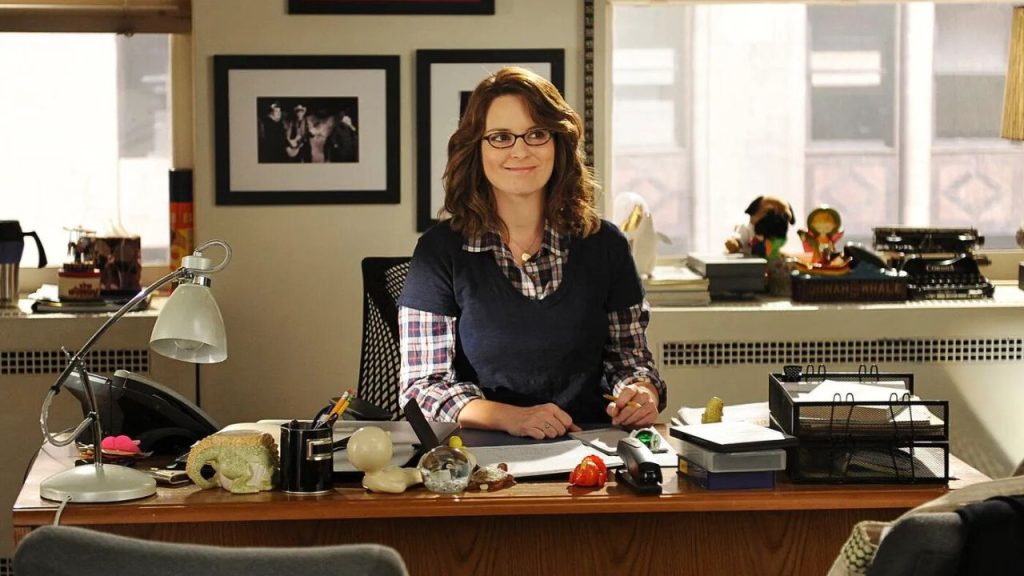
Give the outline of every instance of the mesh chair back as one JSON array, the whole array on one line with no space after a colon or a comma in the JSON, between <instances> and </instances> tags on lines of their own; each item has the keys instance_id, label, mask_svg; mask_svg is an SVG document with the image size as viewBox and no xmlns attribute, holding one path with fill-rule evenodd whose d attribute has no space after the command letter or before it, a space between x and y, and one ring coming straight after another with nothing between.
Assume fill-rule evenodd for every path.
<instances>
[{"instance_id":1,"label":"mesh chair back","mask_svg":"<svg viewBox=\"0 0 1024 576\"><path fill-rule=\"evenodd\" d=\"M392 420L398 420L401 415L398 397L400 384L399 380L401 361L399 343L398 302L410 265L411 257L367 257L362 260L362 270L364 290L363 326L360 369L357 396L381 407L392 415Z\"/></svg>"}]
</instances>

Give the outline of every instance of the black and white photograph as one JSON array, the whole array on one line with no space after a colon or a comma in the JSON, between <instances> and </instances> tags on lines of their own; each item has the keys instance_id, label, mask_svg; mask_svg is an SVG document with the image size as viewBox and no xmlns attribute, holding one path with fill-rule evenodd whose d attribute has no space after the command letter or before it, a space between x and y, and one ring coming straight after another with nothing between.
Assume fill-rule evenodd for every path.
<instances>
[{"instance_id":1,"label":"black and white photograph","mask_svg":"<svg viewBox=\"0 0 1024 576\"><path fill-rule=\"evenodd\" d=\"M307 163L358 162L359 139L358 128L358 98L281 97L257 97L258 119L258 163Z\"/></svg>"},{"instance_id":2,"label":"black and white photograph","mask_svg":"<svg viewBox=\"0 0 1024 576\"><path fill-rule=\"evenodd\" d=\"M216 204L260 204L399 203L399 56L214 56L214 112L216 167Z\"/></svg>"},{"instance_id":3,"label":"black and white photograph","mask_svg":"<svg viewBox=\"0 0 1024 576\"><path fill-rule=\"evenodd\" d=\"M442 179L447 159L447 142L457 128L473 90L487 76L506 66L520 66L531 70L547 78L564 94L564 49L501 49L497 50L417 50L417 84L416 88L417 108L417 230L422 232L435 223L444 198Z\"/></svg>"},{"instance_id":4,"label":"black and white photograph","mask_svg":"<svg viewBox=\"0 0 1024 576\"><path fill-rule=\"evenodd\" d=\"M424 0L288 0L288 10L290 14L438 14L493 15L495 11L495 0L438 0L434 1Z\"/></svg>"}]
</instances>

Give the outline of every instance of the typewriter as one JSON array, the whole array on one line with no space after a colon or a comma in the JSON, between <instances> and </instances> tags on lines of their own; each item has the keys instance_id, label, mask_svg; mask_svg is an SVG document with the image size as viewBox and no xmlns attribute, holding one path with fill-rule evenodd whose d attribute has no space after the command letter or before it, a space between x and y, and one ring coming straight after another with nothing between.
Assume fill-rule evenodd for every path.
<instances>
[{"instance_id":1,"label":"typewriter","mask_svg":"<svg viewBox=\"0 0 1024 576\"><path fill-rule=\"evenodd\" d=\"M912 300L991 298L995 288L980 271L979 265L989 264L986 257L974 254L975 249L984 244L984 239L974 228L874 228L874 248L887 255L891 266L909 274L908 295Z\"/></svg>"}]
</instances>

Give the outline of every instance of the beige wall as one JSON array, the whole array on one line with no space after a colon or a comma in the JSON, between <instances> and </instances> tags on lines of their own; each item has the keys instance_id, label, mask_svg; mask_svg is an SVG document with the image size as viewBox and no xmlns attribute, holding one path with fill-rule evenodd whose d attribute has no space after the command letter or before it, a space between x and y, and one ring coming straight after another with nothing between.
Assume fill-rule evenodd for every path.
<instances>
[{"instance_id":1,"label":"beige wall","mask_svg":"<svg viewBox=\"0 0 1024 576\"><path fill-rule=\"evenodd\" d=\"M195 111L195 210L197 241L218 237L230 242L236 254L230 267L214 277L213 289L224 315L229 337L229 359L222 364L202 367L202 406L221 423L271 417L309 417L332 395L357 383L362 318L360 260L365 256L410 255L415 243L415 49L563 48L566 53L566 94L570 103L581 111L582 3L576 0L501 0L491 16L288 16L285 0L193 0L193 28ZM221 54L273 54L400 55L401 203L396 205L250 206L221 207L214 205L212 57Z\"/></svg>"}]
</instances>

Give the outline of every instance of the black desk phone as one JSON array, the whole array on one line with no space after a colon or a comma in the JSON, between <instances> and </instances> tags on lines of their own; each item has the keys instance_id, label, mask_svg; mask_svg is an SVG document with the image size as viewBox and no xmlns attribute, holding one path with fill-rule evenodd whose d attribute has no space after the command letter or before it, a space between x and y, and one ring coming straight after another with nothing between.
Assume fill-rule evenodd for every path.
<instances>
[{"instance_id":1,"label":"black desk phone","mask_svg":"<svg viewBox=\"0 0 1024 576\"><path fill-rule=\"evenodd\" d=\"M165 455L176 455L186 453L193 443L219 430L220 426L200 408L184 397L163 385L140 375L119 369L110 379L97 374L88 373L89 384L92 388L97 403L96 407L103 435L125 435L140 441L139 447L142 451ZM76 371L67 379L65 386L81 403L84 415L89 413L89 407L84 385ZM95 443L89 427L82 433L81 442Z\"/></svg>"}]
</instances>

